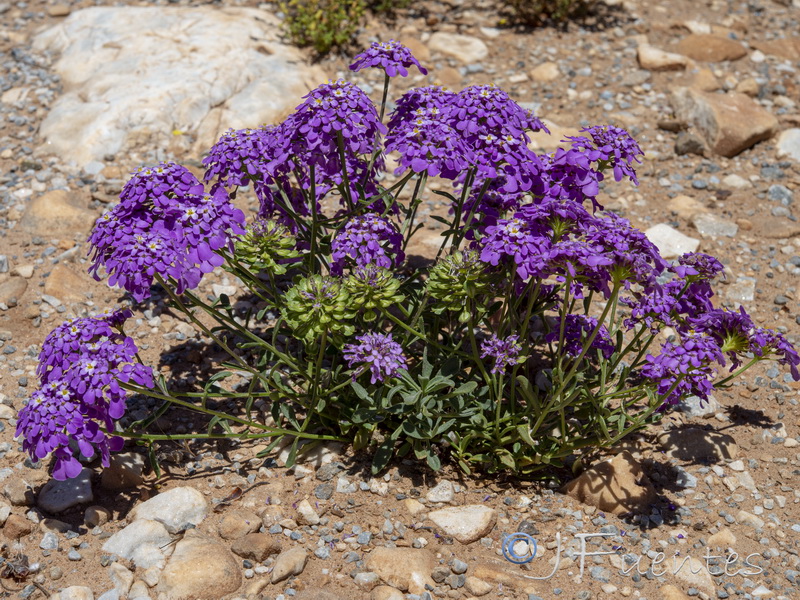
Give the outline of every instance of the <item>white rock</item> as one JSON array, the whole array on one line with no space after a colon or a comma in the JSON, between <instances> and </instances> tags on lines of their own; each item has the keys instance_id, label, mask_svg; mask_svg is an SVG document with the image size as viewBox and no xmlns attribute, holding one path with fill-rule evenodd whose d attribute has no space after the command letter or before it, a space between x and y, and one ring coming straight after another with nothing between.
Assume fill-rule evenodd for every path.
<instances>
[{"instance_id":1,"label":"white rock","mask_svg":"<svg viewBox=\"0 0 800 600\"><path fill-rule=\"evenodd\" d=\"M452 56L465 64L480 61L488 56L488 49L485 43L479 39L471 36L444 32L436 32L431 37L427 44L430 50L440 52Z\"/></svg>"},{"instance_id":2,"label":"white rock","mask_svg":"<svg viewBox=\"0 0 800 600\"><path fill-rule=\"evenodd\" d=\"M7 420L16 418L17 412L12 406L4 405L0 405L0 420Z\"/></svg>"},{"instance_id":3,"label":"white rock","mask_svg":"<svg viewBox=\"0 0 800 600\"><path fill-rule=\"evenodd\" d=\"M284 580L293 575L299 575L304 569L308 558L308 554L304 548L298 547L294 547L283 552L276 557L270 581L274 584Z\"/></svg>"},{"instance_id":4,"label":"white rock","mask_svg":"<svg viewBox=\"0 0 800 600\"><path fill-rule=\"evenodd\" d=\"M138 569L148 569L152 567L157 567L162 570L166 563L166 558L160 546L149 543L138 546L133 552L131 556L132 561Z\"/></svg>"},{"instance_id":5,"label":"white rock","mask_svg":"<svg viewBox=\"0 0 800 600\"><path fill-rule=\"evenodd\" d=\"M676 258L688 252L695 252L699 246L699 240L689 237L666 224L661 223L650 228L644 232L648 239L657 247L663 258L667 259Z\"/></svg>"},{"instance_id":6,"label":"white rock","mask_svg":"<svg viewBox=\"0 0 800 600\"><path fill-rule=\"evenodd\" d=\"M228 128L254 127L280 120L297 105L308 90L326 79L321 69L307 66L302 52L280 42L282 32L279 19L265 10L234 7L93 7L75 11L67 19L35 36L34 45L37 51L62 55L53 67L61 77L66 93L54 103L40 129L48 151L65 156L82 165L131 148L140 140L149 139L160 148L182 137L174 132L197 135L197 151L206 150Z\"/></svg>"},{"instance_id":7,"label":"white rock","mask_svg":"<svg viewBox=\"0 0 800 600\"><path fill-rule=\"evenodd\" d=\"M302 525L317 525L320 521L320 516L317 512L311 505L308 500L303 499L297 506L298 517L299 515L298 522Z\"/></svg>"},{"instance_id":8,"label":"white rock","mask_svg":"<svg viewBox=\"0 0 800 600\"><path fill-rule=\"evenodd\" d=\"M71 586L64 589L50 597L50 600L94 600L94 596L91 588L83 586Z\"/></svg>"},{"instance_id":9,"label":"white rock","mask_svg":"<svg viewBox=\"0 0 800 600\"><path fill-rule=\"evenodd\" d=\"M145 544L151 544L160 548L171 542L171 536L163 524L152 520L139 519L133 522L109 538L102 547L105 552L130 560L133 556L136 549Z\"/></svg>"},{"instance_id":10,"label":"white rock","mask_svg":"<svg viewBox=\"0 0 800 600\"><path fill-rule=\"evenodd\" d=\"M767 598L773 596L774 592L769 589L762 584L752 590L750 593L754 598Z\"/></svg>"},{"instance_id":11,"label":"white rock","mask_svg":"<svg viewBox=\"0 0 800 600\"><path fill-rule=\"evenodd\" d=\"M681 587L694 587L709 594L713 594L715 589L715 585L711 576L706 567L705 563L693 557L689 557L685 562L675 562L676 568L681 568L674 575L686 585Z\"/></svg>"},{"instance_id":12,"label":"white rock","mask_svg":"<svg viewBox=\"0 0 800 600\"><path fill-rule=\"evenodd\" d=\"M729 174L722 179L722 184L726 187L739 190L743 190L752 188L752 184L747 180L740 176L736 174Z\"/></svg>"},{"instance_id":13,"label":"white rock","mask_svg":"<svg viewBox=\"0 0 800 600\"><path fill-rule=\"evenodd\" d=\"M452 536L461 543L468 544L488 535L492 530L496 522L497 516L495 509L482 505L468 505L457 507L447 508L433 511L428 514L428 519L440 528L447 534Z\"/></svg>"},{"instance_id":14,"label":"white rock","mask_svg":"<svg viewBox=\"0 0 800 600\"><path fill-rule=\"evenodd\" d=\"M172 533L177 533L186 529L190 525L199 525L206 517L208 513L208 506L205 498L202 493L191 487L178 487L162 493L134 508L131 512L131 517L135 520L145 519L161 522Z\"/></svg>"},{"instance_id":15,"label":"white rock","mask_svg":"<svg viewBox=\"0 0 800 600\"><path fill-rule=\"evenodd\" d=\"M710 25L708 23L692 20L687 20L683 24L691 33L696 34L711 34L712 30Z\"/></svg>"},{"instance_id":16,"label":"white rock","mask_svg":"<svg viewBox=\"0 0 800 600\"><path fill-rule=\"evenodd\" d=\"M777 141L777 158L789 158L800 163L800 128L791 128L781 132Z\"/></svg>"},{"instance_id":17,"label":"white rock","mask_svg":"<svg viewBox=\"0 0 800 600\"><path fill-rule=\"evenodd\" d=\"M56 514L64 511L76 505L93 501L91 482L92 471L85 467L77 477L63 481L51 480L42 488L37 501L37 505L46 512Z\"/></svg>"},{"instance_id":18,"label":"white rock","mask_svg":"<svg viewBox=\"0 0 800 600\"><path fill-rule=\"evenodd\" d=\"M427 500L433 503L447 503L452 501L454 497L454 488L453 483L447 480L444 480L440 482L433 488L429 490L426 496Z\"/></svg>"},{"instance_id":19,"label":"white rock","mask_svg":"<svg viewBox=\"0 0 800 600\"><path fill-rule=\"evenodd\" d=\"M637 53L640 66L645 69L653 71L662 71L681 70L685 69L689 61L687 57L680 54L672 53L664 51L649 45L639 45Z\"/></svg>"},{"instance_id":20,"label":"white rock","mask_svg":"<svg viewBox=\"0 0 800 600\"><path fill-rule=\"evenodd\" d=\"M711 213L700 213L693 218L693 224L699 233L704 237L716 237L720 236L731 237L735 237L738 232L738 225L733 222L719 217Z\"/></svg>"},{"instance_id":21,"label":"white rock","mask_svg":"<svg viewBox=\"0 0 800 600\"><path fill-rule=\"evenodd\" d=\"M739 304L746 302L750 302L754 301L756 283L756 279L749 277L739 277L736 281L728 286L726 292L726 298L734 303Z\"/></svg>"},{"instance_id":22,"label":"white rock","mask_svg":"<svg viewBox=\"0 0 800 600\"><path fill-rule=\"evenodd\" d=\"M134 577L133 573L123 565L118 562L113 562L109 567L109 575L115 590L121 596L127 596L128 593L133 583Z\"/></svg>"}]
</instances>

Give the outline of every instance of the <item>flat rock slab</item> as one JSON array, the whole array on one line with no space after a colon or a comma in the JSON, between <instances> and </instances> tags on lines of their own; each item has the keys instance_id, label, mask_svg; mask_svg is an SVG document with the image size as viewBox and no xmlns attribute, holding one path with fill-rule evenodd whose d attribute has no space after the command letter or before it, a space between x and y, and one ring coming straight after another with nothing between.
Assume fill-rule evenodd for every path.
<instances>
[{"instance_id":1,"label":"flat rock slab","mask_svg":"<svg viewBox=\"0 0 800 600\"><path fill-rule=\"evenodd\" d=\"M686 235L666 224L661 223L654 226L648 229L644 232L647 237L658 249L662 257L666 259L676 258L681 256L686 253L694 252L698 249L700 241Z\"/></svg>"},{"instance_id":2,"label":"flat rock slab","mask_svg":"<svg viewBox=\"0 0 800 600\"><path fill-rule=\"evenodd\" d=\"M198 525L204 520L208 513L208 505L203 494L194 488L186 487L178 487L159 494L131 510L131 518L135 520L143 519L161 522L171 533L177 533L190 527Z\"/></svg>"},{"instance_id":3,"label":"flat rock slab","mask_svg":"<svg viewBox=\"0 0 800 600\"><path fill-rule=\"evenodd\" d=\"M737 60L747 55L747 49L740 43L727 37L711 34L691 34L679 42L677 49L680 53L697 61L717 63L717 62Z\"/></svg>"},{"instance_id":4,"label":"flat rock slab","mask_svg":"<svg viewBox=\"0 0 800 600\"><path fill-rule=\"evenodd\" d=\"M63 481L51 480L47 482L40 492L37 501L37 505L46 512L54 514L60 513L79 504L91 502L94 498L91 483L92 470L84 467L77 477Z\"/></svg>"},{"instance_id":5,"label":"flat rock slab","mask_svg":"<svg viewBox=\"0 0 800 600\"><path fill-rule=\"evenodd\" d=\"M242 580L241 570L238 562L226 547L219 542L191 532L176 544L175 550L165 568L158 583L157 591L169 600L187 600L191 599L216 600L234 592L241 586Z\"/></svg>"},{"instance_id":6,"label":"flat rock slab","mask_svg":"<svg viewBox=\"0 0 800 600\"><path fill-rule=\"evenodd\" d=\"M443 509L430 512L427 517L430 520L447 534L464 544L469 544L489 534L494 527L497 517L495 510L483 505L467 505L463 506Z\"/></svg>"},{"instance_id":7,"label":"flat rock slab","mask_svg":"<svg viewBox=\"0 0 800 600\"><path fill-rule=\"evenodd\" d=\"M269 12L252 8L160 7L92 7L76 11L60 23L35 37L35 49L62 55L53 67L63 80L65 94L55 102L39 131L46 141L45 149L81 166L145 143L155 147L165 147L187 133L196 136L196 149L207 150L227 128L253 127L282 120L300 101L305 92L327 79L318 67L307 66L300 51L280 42L280 21Z\"/></svg>"}]
</instances>

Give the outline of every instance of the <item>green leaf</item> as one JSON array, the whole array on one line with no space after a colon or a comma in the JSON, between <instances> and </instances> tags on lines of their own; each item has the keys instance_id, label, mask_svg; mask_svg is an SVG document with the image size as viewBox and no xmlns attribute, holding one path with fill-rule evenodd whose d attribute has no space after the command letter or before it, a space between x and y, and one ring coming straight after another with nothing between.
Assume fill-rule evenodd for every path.
<instances>
[{"instance_id":1,"label":"green leaf","mask_svg":"<svg viewBox=\"0 0 800 600\"><path fill-rule=\"evenodd\" d=\"M354 391L357 397L362 400L370 400L370 397L368 393L365 388L355 381L351 381L350 384L351 387Z\"/></svg>"},{"instance_id":2,"label":"green leaf","mask_svg":"<svg viewBox=\"0 0 800 600\"><path fill-rule=\"evenodd\" d=\"M426 459L428 465L435 471L439 471L441 468L441 463L440 458L436 455L430 452Z\"/></svg>"},{"instance_id":3,"label":"green leaf","mask_svg":"<svg viewBox=\"0 0 800 600\"><path fill-rule=\"evenodd\" d=\"M395 440L390 437L384 440L376 449L371 468L372 475L376 475L386 468L393 455L394 450Z\"/></svg>"},{"instance_id":4,"label":"green leaf","mask_svg":"<svg viewBox=\"0 0 800 600\"><path fill-rule=\"evenodd\" d=\"M522 424L517 427L517 431L521 439L527 444L531 447L535 446L534 440L532 439L529 427L527 424Z\"/></svg>"}]
</instances>

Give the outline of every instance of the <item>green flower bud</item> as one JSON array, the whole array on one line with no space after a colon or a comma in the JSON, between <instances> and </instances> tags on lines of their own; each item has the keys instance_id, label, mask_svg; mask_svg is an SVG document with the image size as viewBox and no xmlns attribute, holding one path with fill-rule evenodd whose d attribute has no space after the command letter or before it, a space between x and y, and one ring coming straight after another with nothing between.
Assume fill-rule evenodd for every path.
<instances>
[{"instance_id":1,"label":"green flower bud","mask_svg":"<svg viewBox=\"0 0 800 600\"><path fill-rule=\"evenodd\" d=\"M246 234L237 239L235 249L236 258L247 265L261 271L266 271L276 275L284 274L287 269L287 264L280 264L287 259L297 258L302 254L296 250L296 239L287 227L271 219L257 219L249 225Z\"/></svg>"},{"instance_id":2,"label":"green flower bud","mask_svg":"<svg viewBox=\"0 0 800 600\"><path fill-rule=\"evenodd\" d=\"M428 294L439 302L431 309L438 315L447 310L461 313L461 317L468 319L470 310L476 310L485 309L485 304L488 298L494 295L494 276L487 271L485 264L480 261L478 252L473 250L458 251L444 258L431 269L426 283Z\"/></svg>"},{"instance_id":3,"label":"green flower bud","mask_svg":"<svg viewBox=\"0 0 800 600\"><path fill-rule=\"evenodd\" d=\"M351 306L349 294L338 278L327 276L314 275L301 279L286 292L285 305L282 311L283 316L298 338L308 343L313 343L326 330L335 344L341 342L343 336L348 337L353 335L355 330L353 325L347 322L356 315Z\"/></svg>"},{"instance_id":4,"label":"green flower bud","mask_svg":"<svg viewBox=\"0 0 800 600\"><path fill-rule=\"evenodd\" d=\"M404 296L398 291L401 282L394 277L388 269L371 264L355 268L353 273L346 278L344 285L349 294L351 307L358 311L363 311L363 316L366 321L371 321L376 319L379 313L404 300Z\"/></svg>"}]
</instances>

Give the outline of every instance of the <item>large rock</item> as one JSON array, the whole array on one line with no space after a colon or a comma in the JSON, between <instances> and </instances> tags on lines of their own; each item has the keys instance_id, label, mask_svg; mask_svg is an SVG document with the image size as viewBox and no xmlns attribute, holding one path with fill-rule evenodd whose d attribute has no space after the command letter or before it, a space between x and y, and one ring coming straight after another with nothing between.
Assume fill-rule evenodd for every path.
<instances>
[{"instance_id":1,"label":"large rock","mask_svg":"<svg viewBox=\"0 0 800 600\"><path fill-rule=\"evenodd\" d=\"M162 493L134 508L131 512L131 518L135 520L146 519L160 522L172 533L177 533L190 527L198 525L204 520L208 513L208 505L202 493L192 487L178 487Z\"/></svg>"},{"instance_id":2,"label":"large rock","mask_svg":"<svg viewBox=\"0 0 800 600\"><path fill-rule=\"evenodd\" d=\"M93 501L91 481L92 471L85 467L77 477L63 481L51 480L40 491L37 501L38 506L46 512L54 514L60 513L76 505Z\"/></svg>"},{"instance_id":3,"label":"large rock","mask_svg":"<svg viewBox=\"0 0 800 600\"><path fill-rule=\"evenodd\" d=\"M54 297L66 303L81 302L85 302L87 299L86 293L93 285L97 285L88 274L79 274L64 264L57 264L52 270L49 275L45 280L44 293Z\"/></svg>"},{"instance_id":4,"label":"large rock","mask_svg":"<svg viewBox=\"0 0 800 600\"><path fill-rule=\"evenodd\" d=\"M629 451L624 451L610 459L596 464L575 479L567 483L561 491L583 503L594 506L601 510L618 515L629 513L640 513L648 510L651 504L656 500L657 494L645 472Z\"/></svg>"},{"instance_id":5,"label":"large rock","mask_svg":"<svg viewBox=\"0 0 800 600\"><path fill-rule=\"evenodd\" d=\"M732 157L760 141L768 139L777 131L778 125L777 119L748 96L739 93L715 94L688 88L677 88L672 95L672 104L677 118L690 123L700 131L711 149L716 153L726 157Z\"/></svg>"},{"instance_id":6,"label":"large rock","mask_svg":"<svg viewBox=\"0 0 800 600\"><path fill-rule=\"evenodd\" d=\"M77 233L88 233L93 226L97 216L93 211L87 209L87 201L81 194L64 190L53 190L46 193L30 202L27 207L19 224L20 228L29 234L41 236L48 238L57 237L71 237Z\"/></svg>"},{"instance_id":7,"label":"large rock","mask_svg":"<svg viewBox=\"0 0 800 600\"><path fill-rule=\"evenodd\" d=\"M430 575L436 565L436 559L430 551L422 549L378 547L370 553L365 562L366 569L377 574L387 584L404 592L408 592L412 594L421 594L425 592L425 585L436 586Z\"/></svg>"},{"instance_id":8,"label":"large rock","mask_svg":"<svg viewBox=\"0 0 800 600\"><path fill-rule=\"evenodd\" d=\"M307 551L301 547L293 547L279 554L276 558L270 580L273 585L290 577L301 574L305 567L308 557Z\"/></svg>"},{"instance_id":9,"label":"large rock","mask_svg":"<svg viewBox=\"0 0 800 600\"><path fill-rule=\"evenodd\" d=\"M146 141L163 148L176 137L175 133L196 135L199 151L206 149L229 127L242 128L280 121L299 103L302 95L327 78L319 68L308 66L299 50L280 42L281 28L279 19L267 11L236 7L93 7L80 10L34 38L36 50L61 54L54 67L64 83L65 94L57 100L39 129L48 150L81 165L128 150Z\"/></svg>"},{"instance_id":10,"label":"large rock","mask_svg":"<svg viewBox=\"0 0 800 600\"><path fill-rule=\"evenodd\" d=\"M489 534L494 527L497 517L496 511L484 505L466 505L462 506L442 509L430 512L427 517L430 520L447 534L464 544L469 544Z\"/></svg>"},{"instance_id":11,"label":"large rock","mask_svg":"<svg viewBox=\"0 0 800 600\"><path fill-rule=\"evenodd\" d=\"M27 281L21 277L13 277L8 280L0 284L0 303L4 304L10 308L19 304L28 286Z\"/></svg>"},{"instance_id":12,"label":"large rock","mask_svg":"<svg viewBox=\"0 0 800 600\"><path fill-rule=\"evenodd\" d=\"M488 49L485 43L479 39L471 36L442 32L435 32L428 41L428 47L433 51L437 51L451 56L464 63L471 63L479 61L488 56Z\"/></svg>"},{"instance_id":13,"label":"large rock","mask_svg":"<svg viewBox=\"0 0 800 600\"><path fill-rule=\"evenodd\" d=\"M691 34L679 42L677 48L678 52L695 60L706 62L720 62L740 59L747 54L747 49L740 43L729 38L711 34Z\"/></svg>"},{"instance_id":14,"label":"large rock","mask_svg":"<svg viewBox=\"0 0 800 600\"><path fill-rule=\"evenodd\" d=\"M234 592L239 588L242 582L241 570L237 561L223 544L190 531L176 546L174 551L162 574L156 590L164 595L167 600L215 600Z\"/></svg>"}]
</instances>

